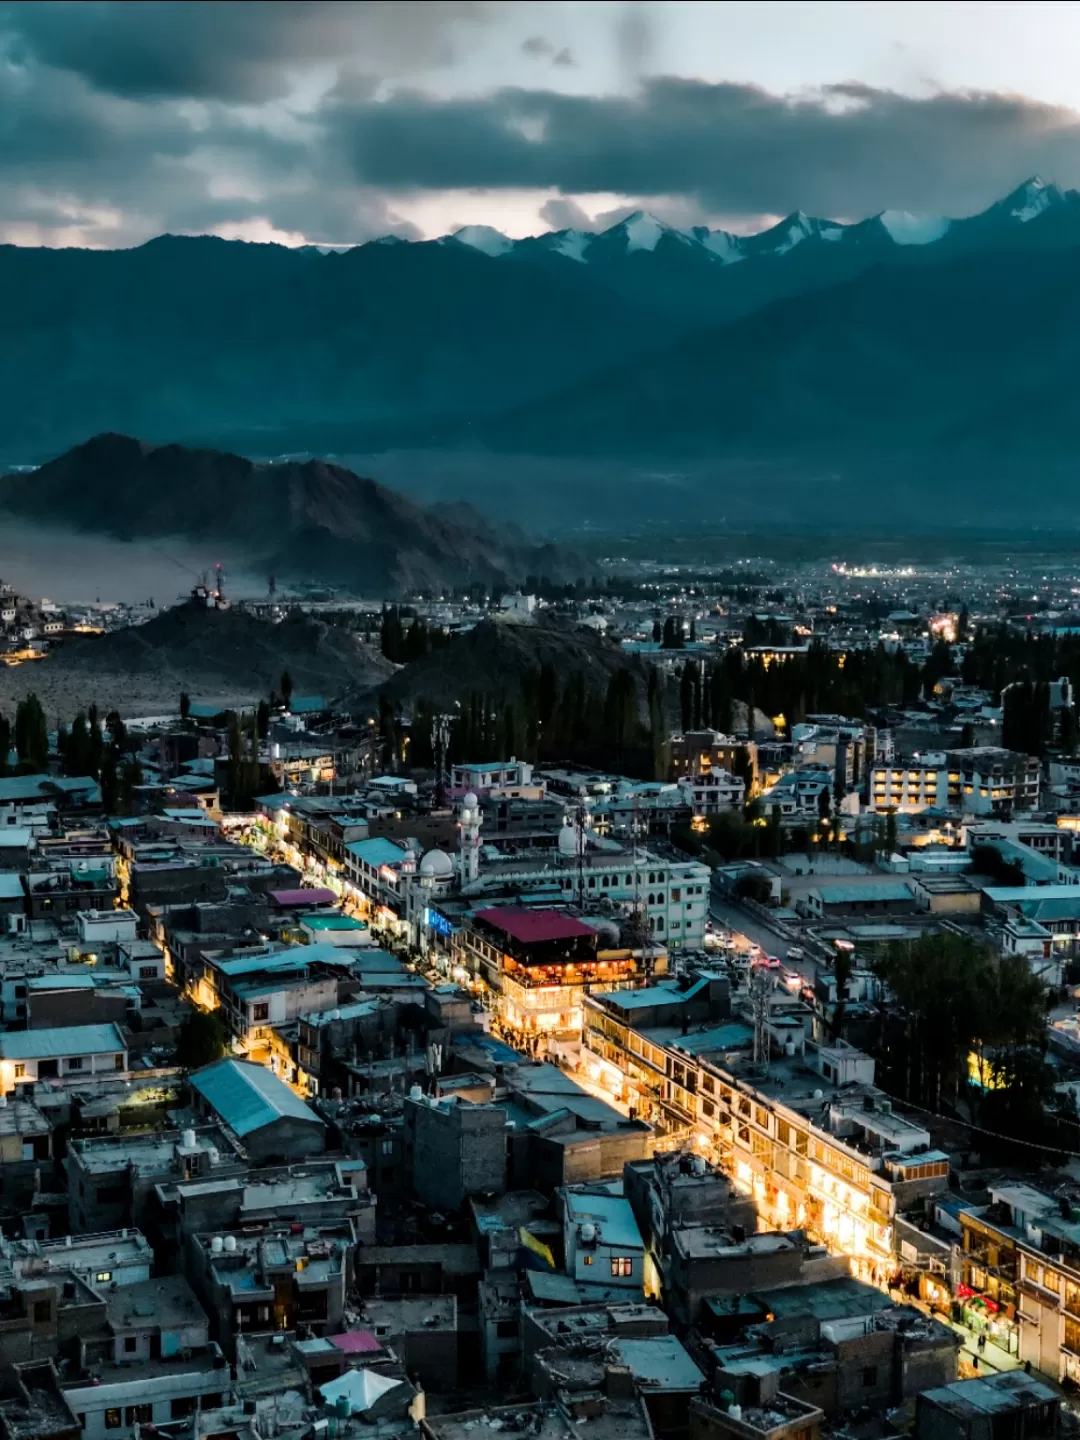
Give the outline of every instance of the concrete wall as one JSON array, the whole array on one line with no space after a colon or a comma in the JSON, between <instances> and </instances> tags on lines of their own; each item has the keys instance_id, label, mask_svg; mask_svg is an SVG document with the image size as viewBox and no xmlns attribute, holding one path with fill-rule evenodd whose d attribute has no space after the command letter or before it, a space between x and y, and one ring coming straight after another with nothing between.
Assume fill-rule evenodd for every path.
<instances>
[{"instance_id":1,"label":"concrete wall","mask_svg":"<svg viewBox=\"0 0 1080 1440\"><path fill-rule=\"evenodd\" d=\"M407 1164L416 1196L424 1204L437 1209L458 1210L470 1195L492 1191L500 1193L506 1188L507 1164L506 1112L500 1107L445 1102L432 1107L424 1100L408 1100L405 1104L405 1148Z\"/></svg>"}]
</instances>

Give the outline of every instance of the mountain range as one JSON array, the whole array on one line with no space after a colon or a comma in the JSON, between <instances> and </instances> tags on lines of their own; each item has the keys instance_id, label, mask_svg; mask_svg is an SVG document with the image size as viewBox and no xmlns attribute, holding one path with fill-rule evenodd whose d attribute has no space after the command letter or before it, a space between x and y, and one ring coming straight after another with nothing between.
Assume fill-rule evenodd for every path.
<instances>
[{"instance_id":1,"label":"mountain range","mask_svg":"<svg viewBox=\"0 0 1080 1440\"><path fill-rule=\"evenodd\" d=\"M577 573L573 558L548 546L533 545L505 525L496 530L467 505L425 507L340 465L311 460L260 464L235 454L175 445L153 446L125 435L101 434L34 470L0 477L0 511L24 520L129 540L175 537L225 546L264 573L347 588L352 593L382 595L457 587L472 582L521 583L529 573L561 577Z\"/></svg>"},{"instance_id":2,"label":"mountain range","mask_svg":"<svg viewBox=\"0 0 1080 1440\"><path fill-rule=\"evenodd\" d=\"M1035 176L977 216L915 217L892 210L853 224L795 214L757 235L671 226L641 211L597 234L569 229L515 241L477 225L431 242L385 238L335 252L166 235L133 250L101 252L0 247L0 386L0 469L39 462L99 431L141 434L161 453L171 442L266 457L315 454L364 457L360 467L415 493L432 493L422 476L437 463L441 494L493 497L499 513L585 513L597 491L583 466L611 466L599 522L669 509L653 492L673 475L704 516L747 509L746 475L775 484L796 509L827 499L824 523L846 513L856 493L880 508L893 478L915 499L945 495L952 509L995 494L1022 508L1007 486L1018 465L1037 470L1070 516L1079 407L1071 380L1080 346L1080 195ZM275 485L228 479L257 511L256 492L305 515L304 484ZM292 553L304 551L306 524L289 520ZM315 523L320 553L338 520ZM390 557L388 568L404 578L413 564ZM466 552L480 566L491 536ZM42 470L26 489L51 494ZM447 517L425 510L419 530ZM324 500L337 483L319 479Z\"/></svg>"}]
</instances>

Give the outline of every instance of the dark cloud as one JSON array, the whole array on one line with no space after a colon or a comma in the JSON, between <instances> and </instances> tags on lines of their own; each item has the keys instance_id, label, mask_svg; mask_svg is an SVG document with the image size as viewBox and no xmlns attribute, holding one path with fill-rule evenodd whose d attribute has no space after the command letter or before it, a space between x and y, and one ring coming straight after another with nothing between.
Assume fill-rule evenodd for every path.
<instances>
[{"instance_id":1,"label":"dark cloud","mask_svg":"<svg viewBox=\"0 0 1080 1440\"><path fill-rule=\"evenodd\" d=\"M526 38L521 47L523 53L535 59L547 61L554 67L569 67L574 65L574 56L568 47L559 48L542 36L534 35Z\"/></svg>"},{"instance_id":2,"label":"dark cloud","mask_svg":"<svg viewBox=\"0 0 1080 1440\"><path fill-rule=\"evenodd\" d=\"M459 23L486 19L491 7L466 0L304 0L298 3L263 0L223 3L219 0L49 0L22 0L0 8L0 27L12 36L14 56L78 74L100 91L135 97L181 96L259 103L288 93L291 75L307 66L347 57L373 71L395 68L407 74L450 61L454 55L454 32Z\"/></svg>"},{"instance_id":3,"label":"dark cloud","mask_svg":"<svg viewBox=\"0 0 1080 1440\"><path fill-rule=\"evenodd\" d=\"M712 84L668 77L647 80L630 96L595 97L508 88L486 97L438 101L417 91L401 91L387 100L353 107L331 104L323 116L332 143L342 146L356 175L374 187L555 189L570 195L607 191L631 196L678 195L714 213L760 215L796 209L853 218L887 208L963 213L983 206L1035 169L1068 184L1080 182L1080 118L1076 112L1010 95L941 93L919 99L852 83L793 97L776 96L750 85Z\"/></svg>"},{"instance_id":4,"label":"dark cloud","mask_svg":"<svg viewBox=\"0 0 1080 1440\"><path fill-rule=\"evenodd\" d=\"M546 201L539 211L540 219L554 230L572 229L589 231L597 228L594 221L577 202L569 198L557 197Z\"/></svg>"}]
</instances>

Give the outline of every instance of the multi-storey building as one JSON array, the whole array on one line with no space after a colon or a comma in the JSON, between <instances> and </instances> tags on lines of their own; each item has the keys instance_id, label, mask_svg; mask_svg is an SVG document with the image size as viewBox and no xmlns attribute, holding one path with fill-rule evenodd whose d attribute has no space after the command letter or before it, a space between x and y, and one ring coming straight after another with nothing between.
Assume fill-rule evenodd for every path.
<instances>
[{"instance_id":1,"label":"multi-storey building","mask_svg":"<svg viewBox=\"0 0 1080 1440\"><path fill-rule=\"evenodd\" d=\"M902 813L916 813L928 809L946 809L949 797L949 781L944 752L927 752L908 761L874 765L870 772L869 783L869 804L871 809L881 812L892 810Z\"/></svg>"},{"instance_id":2,"label":"multi-storey building","mask_svg":"<svg viewBox=\"0 0 1080 1440\"><path fill-rule=\"evenodd\" d=\"M526 910L519 907L492 907L474 911L455 939L462 962L478 976L495 996L500 1019L511 1029L529 1034L580 1033L582 1023L581 1002L590 989L610 990L620 987L637 984L641 962L623 951L607 959L599 950L597 930L565 912L547 909Z\"/></svg>"},{"instance_id":3,"label":"multi-storey building","mask_svg":"<svg viewBox=\"0 0 1080 1440\"><path fill-rule=\"evenodd\" d=\"M601 1062L601 1076L610 1087L645 1113L658 1104L672 1129L682 1126L700 1136L743 1191L754 1196L764 1223L779 1230L801 1227L832 1250L849 1254L857 1270L880 1279L892 1260L894 1215L915 1198L947 1185L948 1158L931 1148L928 1130L893 1111L890 1099L874 1086L874 1059L842 1043L829 1047L807 1043L800 1022L779 1016L767 1025L768 1064L754 1063L749 1027L730 1024L699 1032L674 1033L667 1026L652 1030L635 1026L632 1010L618 1009L618 998L596 995L585 998L583 1043Z\"/></svg>"}]
</instances>

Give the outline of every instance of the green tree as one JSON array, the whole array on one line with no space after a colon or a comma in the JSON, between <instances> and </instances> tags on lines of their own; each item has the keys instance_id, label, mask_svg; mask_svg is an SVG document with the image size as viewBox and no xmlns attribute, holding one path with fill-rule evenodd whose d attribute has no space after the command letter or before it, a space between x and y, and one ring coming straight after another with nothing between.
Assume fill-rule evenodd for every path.
<instances>
[{"instance_id":1,"label":"green tree","mask_svg":"<svg viewBox=\"0 0 1080 1440\"><path fill-rule=\"evenodd\" d=\"M198 1070L224 1057L228 1049L228 1035L220 1011L207 1011L193 1008L186 1016L179 1029L174 1059L176 1065L187 1070Z\"/></svg>"},{"instance_id":2,"label":"green tree","mask_svg":"<svg viewBox=\"0 0 1080 1440\"><path fill-rule=\"evenodd\" d=\"M183 690L180 695L179 706L180 720L186 725L190 719L191 702L189 694Z\"/></svg>"},{"instance_id":3,"label":"green tree","mask_svg":"<svg viewBox=\"0 0 1080 1440\"><path fill-rule=\"evenodd\" d=\"M282 697L286 710L289 706L293 692L293 680L287 669L282 672L279 684Z\"/></svg>"},{"instance_id":4,"label":"green tree","mask_svg":"<svg viewBox=\"0 0 1080 1440\"><path fill-rule=\"evenodd\" d=\"M258 734L261 739L266 739L269 733L270 707L267 699L259 699L257 710L257 724Z\"/></svg>"},{"instance_id":5,"label":"green tree","mask_svg":"<svg viewBox=\"0 0 1080 1440\"><path fill-rule=\"evenodd\" d=\"M17 705L15 725L15 745L20 762L35 772L43 772L47 769L49 752L47 724L43 708L36 694L32 692Z\"/></svg>"}]
</instances>

